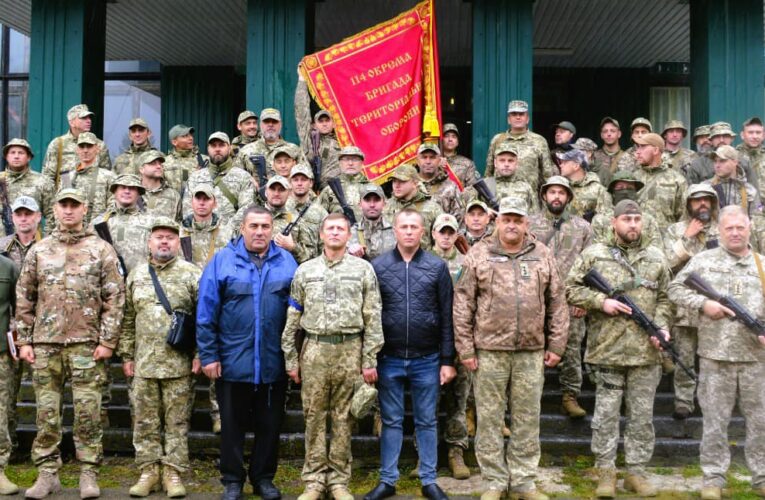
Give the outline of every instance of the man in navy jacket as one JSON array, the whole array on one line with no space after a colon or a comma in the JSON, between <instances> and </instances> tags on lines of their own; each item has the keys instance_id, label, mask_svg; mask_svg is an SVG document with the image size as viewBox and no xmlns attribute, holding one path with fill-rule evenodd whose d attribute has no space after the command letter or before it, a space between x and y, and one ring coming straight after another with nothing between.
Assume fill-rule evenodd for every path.
<instances>
[{"instance_id":1,"label":"man in navy jacket","mask_svg":"<svg viewBox=\"0 0 765 500\"><path fill-rule=\"evenodd\" d=\"M276 500L282 495L272 482L277 468L279 436L285 402L286 382L285 364L281 348L281 336L286 320L290 285L298 264L291 255L271 242L273 223L271 214L261 207L253 205L245 211L239 237L217 253L205 268L200 283L197 313L197 337L198 351L205 375L215 380L222 424L220 458L221 480L225 487L223 500L241 499L244 481L243 454L245 433L251 425L256 437L248 473L255 494L266 500Z\"/></svg>"}]
</instances>

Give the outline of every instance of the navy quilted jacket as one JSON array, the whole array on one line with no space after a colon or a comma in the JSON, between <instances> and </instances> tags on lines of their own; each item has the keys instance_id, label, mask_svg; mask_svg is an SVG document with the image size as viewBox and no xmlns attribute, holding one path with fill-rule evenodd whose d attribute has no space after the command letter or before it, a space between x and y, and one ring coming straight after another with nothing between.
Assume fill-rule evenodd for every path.
<instances>
[{"instance_id":1,"label":"navy quilted jacket","mask_svg":"<svg viewBox=\"0 0 765 500\"><path fill-rule=\"evenodd\" d=\"M377 275L382 299L382 322L385 342L381 354L405 358L415 358L439 352L442 365L453 365L455 356L452 314L453 287L448 267L442 259L420 248L409 264L403 260L396 247L375 259L372 264Z\"/></svg>"}]
</instances>

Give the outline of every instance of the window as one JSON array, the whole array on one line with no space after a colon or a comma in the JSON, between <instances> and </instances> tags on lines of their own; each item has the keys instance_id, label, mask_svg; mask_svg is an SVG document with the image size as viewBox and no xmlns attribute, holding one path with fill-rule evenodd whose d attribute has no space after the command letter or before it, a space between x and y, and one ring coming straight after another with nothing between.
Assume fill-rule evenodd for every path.
<instances>
[{"instance_id":1,"label":"window","mask_svg":"<svg viewBox=\"0 0 765 500\"><path fill-rule=\"evenodd\" d=\"M160 82L153 80L106 80L104 94L104 141L107 145L113 158L128 149L130 142L128 135L128 124L133 118L140 117L147 121L153 134L150 140L155 148L162 149L163 141L160 133L161 127L161 111Z\"/></svg>"},{"instance_id":2,"label":"window","mask_svg":"<svg viewBox=\"0 0 765 500\"><path fill-rule=\"evenodd\" d=\"M6 26L0 25L0 110L0 142L7 143L11 138L20 137L25 138L27 131L28 83L30 44L30 38Z\"/></svg>"},{"instance_id":3,"label":"window","mask_svg":"<svg viewBox=\"0 0 765 500\"><path fill-rule=\"evenodd\" d=\"M650 119L654 129L654 132L661 133L666 122L670 120L681 120L690 133L682 141L682 146L689 149L692 132L690 119L691 97L690 87L651 87L650 92Z\"/></svg>"}]
</instances>

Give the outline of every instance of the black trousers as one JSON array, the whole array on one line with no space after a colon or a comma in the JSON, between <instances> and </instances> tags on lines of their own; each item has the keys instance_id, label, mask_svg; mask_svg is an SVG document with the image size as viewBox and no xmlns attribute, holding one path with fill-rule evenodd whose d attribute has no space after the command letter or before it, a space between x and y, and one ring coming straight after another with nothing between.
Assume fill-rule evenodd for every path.
<instances>
[{"instance_id":1,"label":"black trousers","mask_svg":"<svg viewBox=\"0 0 765 500\"><path fill-rule=\"evenodd\" d=\"M287 380L268 384L254 384L238 382L231 382L218 379L216 383L217 399L219 405L222 428L221 435L220 462L221 481L225 484L232 482L245 483L244 458L245 433L251 429L254 433L254 441L247 475L253 485L263 479L273 480L277 469L279 439L285 404Z\"/></svg>"}]
</instances>

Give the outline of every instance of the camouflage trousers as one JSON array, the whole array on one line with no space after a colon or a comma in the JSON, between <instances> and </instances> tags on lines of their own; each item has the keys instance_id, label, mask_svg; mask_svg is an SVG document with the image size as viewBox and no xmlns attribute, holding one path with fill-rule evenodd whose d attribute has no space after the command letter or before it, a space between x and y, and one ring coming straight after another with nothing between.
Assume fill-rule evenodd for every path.
<instances>
[{"instance_id":1,"label":"camouflage trousers","mask_svg":"<svg viewBox=\"0 0 765 500\"><path fill-rule=\"evenodd\" d=\"M685 326L676 326L672 328L672 337L674 340L674 344L682 362L687 366L691 368L695 367L695 360L698 341L697 334L697 328ZM694 396L696 388L696 382L687 375L681 368L677 367L674 372L674 391L675 395L674 404L676 410L680 408L686 408L692 413L695 407L694 400Z\"/></svg>"},{"instance_id":2,"label":"camouflage trousers","mask_svg":"<svg viewBox=\"0 0 765 500\"><path fill-rule=\"evenodd\" d=\"M189 468L188 443L187 438L193 402L194 377L188 376L166 379L134 377L132 391L133 395L134 415L133 443L135 450L136 463L140 468L159 463L184 471Z\"/></svg>"},{"instance_id":3,"label":"camouflage trousers","mask_svg":"<svg viewBox=\"0 0 765 500\"><path fill-rule=\"evenodd\" d=\"M34 346L35 362L32 366L33 380L37 404L37 415L36 419L37 435L32 445L31 456L38 469L54 472L61 468L61 463L59 446L62 438L62 422L61 409L65 383L68 378L71 382L74 412L73 435L77 458L83 465L83 469L97 470L103 458L102 438L103 434L100 417L101 403L101 392L106 375L105 363L93 359L94 345L90 343L68 345L50 344L42 344Z\"/></svg>"},{"instance_id":4,"label":"camouflage trousers","mask_svg":"<svg viewBox=\"0 0 765 500\"><path fill-rule=\"evenodd\" d=\"M703 431L700 449L700 458L704 486L724 487L726 482L726 473L730 464L730 453L728 437L728 427L732 411L736 403L744 417L746 430L745 457L746 463L752 474L752 487L757 488L765 487L765 383L763 362L727 362L701 358L698 391L699 405L703 414Z\"/></svg>"},{"instance_id":5,"label":"camouflage trousers","mask_svg":"<svg viewBox=\"0 0 765 500\"><path fill-rule=\"evenodd\" d=\"M619 435L620 413L623 399L626 407L626 423L624 433L625 460L628 472L643 475L645 466L652 456L655 440L653 421L653 408L656 390L661 377L661 366L657 364L631 367L596 365L596 397L594 413L591 424L592 430L591 448L596 460L596 468L615 468Z\"/></svg>"},{"instance_id":6,"label":"camouflage trousers","mask_svg":"<svg viewBox=\"0 0 765 500\"><path fill-rule=\"evenodd\" d=\"M579 396L582 384L582 359L581 346L585 333L585 318L576 318L571 315L570 320L569 335L565 351L559 365L559 382L563 391L570 393L577 397Z\"/></svg>"},{"instance_id":7,"label":"camouflage trousers","mask_svg":"<svg viewBox=\"0 0 765 500\"><path fill-rule=\"evenodd\" d=\"M487 488L505 490L509 485L513 491L521 492L533 489L541 453L539 433L541 398L544 381L544 351L499 351L479 350L477 354L479 364L474 379L474 393L476 402L477 424L475 451L483 479ZM511 438L506 448L502 432L505 413L508 406L508 393L510 398Z\"/></svg>"},{"instance_id":8,"label":"camouflage trousers","mask_svg":"<svg viewBox=\"0 0 765 500\"><path fill-rule=\"evenodd\" d=\"M474 374L465 368L458 360L456 366L457 374L454 380L443 389L442 400L446 416L444 435L444 439L449 446L457 446L466 451L469 446L469 440L467 426L466 412L468 405L473 398L473 390Z\"/></svg>"},{"instance_id":9,"label":"camouflage trousers","mask_svg":"<svg viewBox=\"0 0 765 500\"><path fill-rule=\"evenodd\" d=\"M0 354L0 401L3 403L0 407L0 470L8 465L13 446L9 430L9 419L12 409L15 409L15 400L12 400L12 396L16 378L17 364L7 351Z\"/></svg>"},{"instance_id":10,"label":"camouflage trousers","mask_svg":"<svg viewBox=\"0 0 765 500\"><path fill-rule=\"evenodd\" d=\"M351 477L351 441L352 419L350 412L350 404L353 393L354 383L358 379L361 368L361 337L334 345L307 339L303 346L300 365L302 383L301 396L305 422L305 460L301 477L307 488L322 491L335 485L348 485ZM327 447L327 419L329 415L332 437Z\"/></svg>"}]
</instances>

